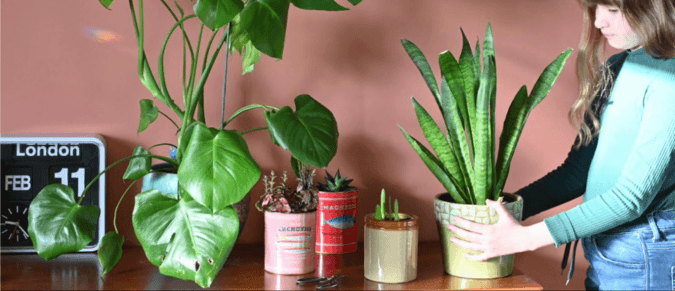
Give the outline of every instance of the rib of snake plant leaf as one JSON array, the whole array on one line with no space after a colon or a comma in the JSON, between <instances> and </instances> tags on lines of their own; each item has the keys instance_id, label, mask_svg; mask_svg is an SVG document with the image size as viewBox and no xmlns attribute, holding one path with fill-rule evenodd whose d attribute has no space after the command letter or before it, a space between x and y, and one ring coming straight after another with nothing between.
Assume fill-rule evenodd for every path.
<instances>
[{"instance_id":1,"label":"rib of snake plant leaf","mask_svg":"<svg viewBox=\"0 0 675 291\"><path fill-rule=\"evenodd\" d=\"M470 155L465 132L459 114L457 104L453 98L447 98L448 102L448 118L444 120L448 133L448 138L454 150L459 152L457 158L460 165L463 164L462 170L466 171L468 178L467 180L474 190L476 181L474 175L474 171ZM444 78L442 78L442 86L449 86Z\"/></svg>"},{"instance_id":2,"label":"rib of snake plant leaf","mask_svg":"<svg viewBox=\"0 0 675 291\"><path fill-rule=\"evenodd\" d=\"M489 108L490 98L492 88L495 84L491 82L494 64L494 58L488 57L484 63L484 69L480 81L480 85L478 90L476 106L476 135L475 140L477 141L474 147L474 167L476 184L475 193L477 205L485 205L485 201L488 196L488 188L489 190L492 178L488 174L491 164L489 160L490 156L489 151L490 150L489 129L491 125Z\"/></svg>"},{"instance_id":3,"label":"rib of snake plant leaf","mask_svg":"<svg viewBox=\"0 0 675 291\"><path fill-rule=\"evenodd\" d=\"M528 98L526 88L521 88L513 102L522 104L512 104L507 115L504 125L504 129L500 138L500 152L498 157L497 168L499 175L497 187L495 189L502 190L509 172L510 165L516 146L525 124L527 118L531 110L546 96L562 71L565 63L571 54L572 50L568 49L562 53L550 64L546 67L535 84ZM515 112L511 115L512 107ZM505 150L501 151L504 144ZM505 136L507 140L502 140Z\"/></svg>"},{"instance_id":4,"label":"rib of snake plant leaf","mask_svg":"<svg viewBox=\"0 0 675 291\"><path fill-rule=\"evenodd\" d=\"M453 97L457 105L462 121L462 125L465 129L469 137L473 136L471 124L475 124L475 102L468 103L465 96L465 92L463 88L463 81L461 69L459 63L450 51L444 51L439 56L439 64L443 77L448 85L451 97ZM470 151L473 152L473 142L470 145ZM445 100L442 93L441 95L441 100Z\"/></svg>"},{"instance_id":5,"label":"rib of snake plant leaf","mask_svg":"<svg viewBox=\"0 0 675 291\"><path fill-rule=\"evenodd\" d=\"M422 75L425 81L433 95L438 105L442 108L440 97L440 93L438 87L438 85L432 70L426 58L419 48L413 43L406 39L402 39L401 42L404 48L413 62L416 66ZM445 116L445 113L442 114Z\"/></svg>"},{"instance_id":6,"label":"rib of snake plant leaf","mask_svg":"<svg viewBox=\"0 0 675 291\"><path fill-rule=\"evenodd\" d=\"M445 169L457 182L455 186L462 196L466 197L468 193L466 193L466 182L463 175L460 170L460 167L453 152L451 146L439 127L423 106L418 103L415 98L412 98L412 102L416 113L419 124L427 140L435 152L437 157Z\"/></svg>"},{"instance_id":7,"label":"rib of snake plant leaf","mask_svg":"<svg viewBox=\"0 0 675 291\"><path fill-rule=\"evenodd\" d=\"M459 171L462 176L464 181L465 191L468 195L467 196L470 204L475 204L474 188L472 184L472 177L469 173L470 167L467 169L467 163L458 162ZM443 77L442 79L441 86L441 100L445 103L446 108L450 108L450 104L451 100L457 100L452 94L448 84ZM450 137L450 131L446 124L447 141L451 148L451 152L454 157L456 161L462 161L463 157L460 151L456 148L452 147L452 143ZM472 150L472 144L469 145L471 152ZM444 122L450 119L448 118L444 118ZM453 112L454 111L446 110L449 112ZM471 165L470 161L468 165ZM464 128L469 128L468 126Z\"/></svg>"},{"instance_id":8,"label":"rib of snake plant leaf","mask_svg":"<svg viewBox=\"0 0 675 291\"><path fill-rule=\"evenodd\" d=\"M496 171L498 177L497 184L494 188L493 197L499 197L509 171L509 166L520 134L517 129L519 124L522 124L521 119L525 114L525 107L527 95L527 88L524 84L517 93L509 107L504 123L502 132L500 136L499 147L499 151L497 156Z\"/></svg>"},{"instance_id":9,"label":"rib of snake plant leaf","mask_svg":"<svg viewBox=\"0 0 675 291\"><path fill-rule=\"evenodd\" d=\"M444 169L442 164L426 147L413 137L408 134L400 125L399 128L407 140L423 161L428 168L441 183L451 196L456 203L467 204L468 199L465 199L458 191L453 182L450 174Z\"/></svg>"},{"instance_id":10,"label":"rib of snake plant leaf","mask_svg":"<svg viewBox=\"0 0 675 291\"><path fill-rule=\"evenodd\" d=\"M462 29L460 28L463 40L463 45L459 60L459 66L461 70L461 77L465 93L467 106L472 109L476 107L477 92L479 84L479 79L475 73L475 66L474 57L469 43ZM475 134L469 134L469 140L473 145L477 142ZM475 122L471 122L471 128L470 132L475 132L477 129ZM471 121L476 121L475 116L471 116ZM469 114L473 115L474 110L471 110ZM472 149L476 148L472 145Z\"/></svg>"}]
</instances>

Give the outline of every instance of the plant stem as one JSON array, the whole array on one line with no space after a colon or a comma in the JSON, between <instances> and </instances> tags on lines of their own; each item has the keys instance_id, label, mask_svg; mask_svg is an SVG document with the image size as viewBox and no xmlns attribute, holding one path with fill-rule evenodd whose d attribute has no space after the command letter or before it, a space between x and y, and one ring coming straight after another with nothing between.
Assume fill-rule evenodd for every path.
<instances>
[{"instance_id":1,"label":"plant stem","mask_svg":"<svg viewBox=\"0 0 675 291\"><path fill-rule=\"evenodd\" d=\"M116 221L117 213L122 201L127 193L135 184L135 183L139 181L140 180L134 180L125 191L118 202L114 212L113 223L114 228L116 233L119 234L118 227L117 229Z\"/></svg>"},{"instance_id":2,"label":"plant stem","mask_svg":"<svg viewBox=\"0 0 675 291\"><path fill-rule=\"evenodd\" d=\"M167 115L160 110L158 110L158 112L167 118L170 122L174 124L174 126L178 129L180 129L180 126L173 120Z\"/></svg>"},{"instance_id":3,"label":"plant stem","mask_svg":"<svg viewBox=\"0 0 675 291\"><path fill-rule=\"evenodd\" d=\"M150 157L162 160L172 164L179 167L179 163L173 159L162 156L153 155L149 155L143 154L145 155L137 155L126 157L117 161L109 166L96 176L88 183L83 191L80 200L77 202L80 206L88 190L99 178L112 168L116 166L125 161L130 160L134 158L145 157Z\"/></svg>"},{"instance_id":4,"label":"plant stem","mask_svg":"<svg viewBox=\"0 0 675 291\"><path fill-rule=\"evenodd\" d=\"M158 146L162 146L162 145L174 147L175 148L176 146L172 144L168 143L159 143L161 144L157 144L152 146L148 148L148 151Z\"/></svg>"},{"instance_id":5,"label":"plant stem","mask_svg":"<svg viewBox=\"0 0 675 291\"><path fill-rule=\"evenodd\" d=\"M222 96L221 117L220 130L222 130L224 126L225 116L225 106L226 96L227 84L228 68L228 64L229 54L231 47L231 41L230 34L232 27L230 22L226 31L227 37L226 43L225 59L224 72L223 91Z\"/></svg>"},{"instance_id":6,"label":"plant stem","mask_svg":"<svg viewBox=\"0 0 675 291\"><path fill-rule=\"evenodd\" d=\"M269 128L266 126L264 127L260 127L244 131L243 133L242 131L242 135L253 132L267 129Z\"/></svg>"}]
</instances>

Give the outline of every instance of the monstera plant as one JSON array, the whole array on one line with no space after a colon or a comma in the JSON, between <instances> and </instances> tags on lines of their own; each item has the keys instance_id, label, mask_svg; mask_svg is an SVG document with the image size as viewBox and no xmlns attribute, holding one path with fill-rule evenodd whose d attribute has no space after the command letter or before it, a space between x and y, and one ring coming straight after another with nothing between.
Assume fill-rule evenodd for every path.
<instances>
[{"instance_id":1,"label":"monstera plant","mask_svg":"<svg viewBox=\"0 0 675 291\"><path fill-rule=\"evenodd\" d=\"M138 132L143 132L161 113L176 125L178 136L176 144L157 144L173 146L177 151L170 157L150 154L151 148L136 147L132 155L110 165L87 185L81 197L85 196L88 189L110 169L124 162L129 162L124 179L134 180L121 197L118 205L137 181L153 171L151 164L153 157L173 165L177 173L179 186L177 197L154 189L137 194L132 219L135 233L151 263L157 266L162 274L196 282L199 286L208 287L224 264L237 238L240 222L232 205L243 199L260 178L260 168L250 153L243 134L268 129L272 142L290 151L292 164L326 167L337 151L338 125L331 111L307 94L295 97L295 112L289 105L281 108L268 105L252 104L239 109L227 120L223 117L213 126L207 125L205 118L204 86L222 47L226 46L225 76L227 73L227 55L238 51L243 59L243 74L250 72L262 53L278 59L282 57L288 12L291 4L302 9L335 11L347 9L330 0L192 0L194 14L185 15L184 9L176 2L175 8L160 0L176 23L169 30L158 57L156 78L146 54L144 43L143 0L128 0L138 44L138 74L142 83L156 99L168 106L179 121L172 120L167 113L161 112L152 99L140 99L141 114ZM100 210L95 206L81 205L82 199L75 202L73 188L52 183L41 190L29 208L29 233L38 254L49 261L64 253L82 250L94 237ZM164 67L164 57L168 41L175 31L183 38L183 60L182 107L174 101L167 88ZM99 257L105 275L120 260L124 238L120 236L113 218L114 230L104 235L99 248ZM227 127L241 113L261 108L268 126L240 131ZM183 23L199 19L201 23L196 42L190 39ZM200 59L202 38L209 34L209 40ZM99 0L108 9L114 0ZM223 113L226 97L223 92L223 107L219 108ZM362 0L348 0L355 6Z\"/></svg>"}]
</instances>

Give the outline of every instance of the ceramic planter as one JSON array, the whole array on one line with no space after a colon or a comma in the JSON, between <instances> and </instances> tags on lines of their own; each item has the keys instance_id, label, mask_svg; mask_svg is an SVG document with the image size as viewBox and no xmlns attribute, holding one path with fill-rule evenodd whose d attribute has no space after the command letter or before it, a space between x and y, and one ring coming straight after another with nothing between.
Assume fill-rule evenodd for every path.
<instances>
[{"instance_id":1,"label":"ceramic planter","mask_svg":"<svg viewBox=\"0 0 675 291\"><path fill-rule=\"evenodd\" d=\"M417 274L418 244L418 238L419 220L417 216L411 215L407 215L408 219L399 221L382 221L374 219L373 214L370 214L364 217L364 275L368 280L385 283L398 283L407 282L415 279ZM400 214L401 218L407 217L405 214Z\"/></svg>"},{"instance_id":2,"label":"ceramic planter","mask_svg":"<svg viewBox=\"0 0 675 291\"><path fill-rule=\"evenodd\" d=\"M467 250L451 242L449 237L458 236L446 227L451 223L452 216L458 216L471 221L486 224L495 224L499 218L497 212L485 205L475 205L459 204L452 202L452 198L448 193L436 195L434 202L434 211L439 233L440 239L443 249L443 255L445 272L451 275L466 278L483 279L498 278L507 276L511 274L513 270L514 255L501 256L482 262L463 258L465 253L477 254L478 252ZM505 193L504 196L505 205L507 209L517 221L521 221L523 201L521 197L517 195Z\"/></svg>"},{"instance_id":3,"label":"ceramic planter","mask_svg":"<svg viewBox=\"0 0 675 291\"><path fill-rule=\"evenodd\" d=\"M265 211L265 262L264 267L266 271L277 274L303 274L315 271L315 253L316 211L305 213L282 213Z\"/></svg>"},{"instance_id":4,"label":"ceramic planter","mask_svg":"<svg viewBox=\"0 0 675 291\"><path fill-rule=\"evenodd\" d=\"M357 250L358 228L357 218L358 214L358 190L347 192L318 192L319 201L317 215L316 252L324 254L340 254L353 252Z\"/></svg>"},{"instance_id":5,"label":"ceramic planter","mask_svg":"<svg viewBox=\"0 0 675 291\"><path fill-rule=\"evenodd\" d=\"M169 172L152 172L152 173L145 175L142 182L142 191L145 191L155 189L165 194L177 198L178 180L177 174ZM246 223L249 212L250 204L250 196L248 193L241 201L232 205L238 215L240 223L239 224L239 236L243 230ZM173 165L166 163L153 165L153 170L170 169L175 169Z\"/></svg>"}]
</instances>

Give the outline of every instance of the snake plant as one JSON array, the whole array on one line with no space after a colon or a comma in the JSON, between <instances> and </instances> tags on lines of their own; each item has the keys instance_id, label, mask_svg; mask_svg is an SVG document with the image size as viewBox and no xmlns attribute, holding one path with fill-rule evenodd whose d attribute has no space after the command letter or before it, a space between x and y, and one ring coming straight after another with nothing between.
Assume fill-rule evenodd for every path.
<instances>
[{"instance_id":1,"label":"snake plant","mask_svg":"<svg viewBox=\"0 0 675 291\"><path fill-rule=\"evenodd\" d=\"M492 29L489 23L483 40L482 67L480 45L477 40L474 53L462 29L463 47L458 60L449 50L439 54L439 63L442 75L440 89L432 70L425 56L417 46L408 40L402 38L402 45L420 72L434 97L443 117L446 135L426 110L413 97L412 102L421 128L435 155L418 140L411 136L400 126L402 133L429 169L441 183L456 203L464 204L485 205L486 199L497 200L502 193L516 146L530 111L545 98L561 72L572 51L569 47L546 67L529 93L525 84L520 88L509 107L499 141L498 152L496 148L496 69Z\"/></svg>"}]
</instances>

